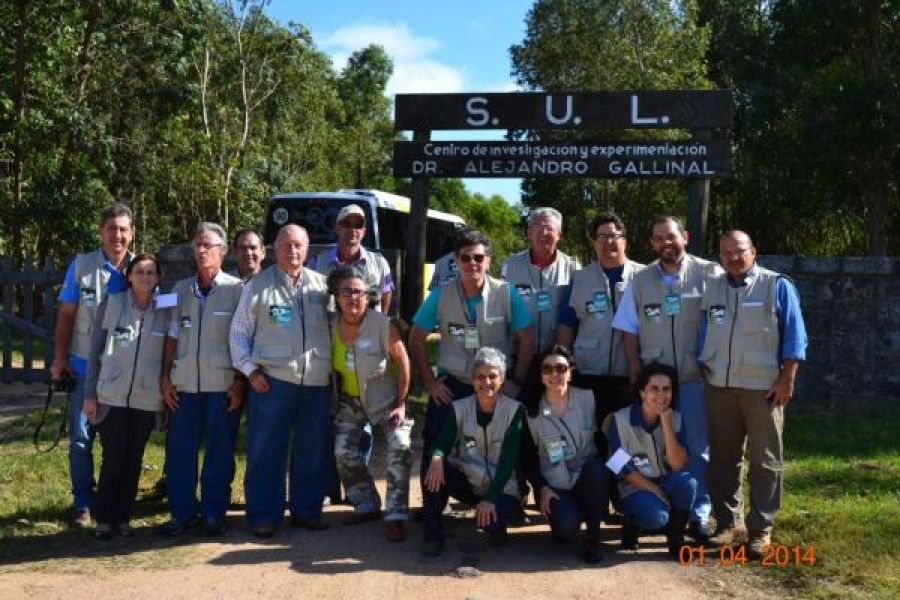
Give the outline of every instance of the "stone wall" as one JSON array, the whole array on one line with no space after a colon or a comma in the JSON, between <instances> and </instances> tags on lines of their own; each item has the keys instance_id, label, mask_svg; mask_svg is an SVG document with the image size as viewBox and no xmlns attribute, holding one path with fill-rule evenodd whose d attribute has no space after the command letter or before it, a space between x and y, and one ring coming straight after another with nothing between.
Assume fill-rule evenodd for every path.
<instances>
[{"instance_id":1,"label":"stone wall","mask_svg":"<svg viewBox=\"0 0 900 600\"><path fill-rule=\"evenodd\" d=\"M767 255L757 257L761 265L789 276L797 286L810 340L806 363L801 366L797 394L797 400L850 408L861 403L900 402L900 259L859 257L823 258ZM166 246L160 252L164 265L164 288L168 288L173 282L194 272L190 246ZM230 258L225 269L234 268Z\"/></svg>"},{"instance_id":2,"label":"stone wall","mask_svg":"<svg viewBox=\"0 0 900 600\"><path fill-rule=\"evenodd\" d=\"M846 257L835 258L780 256L758 256L758 264L790 276L798 288L810 341L805 364L801 366L798 397L801 401L848 408L864 403L900 402L900 260L892 258Z\"/></svg>"}]
</instances>

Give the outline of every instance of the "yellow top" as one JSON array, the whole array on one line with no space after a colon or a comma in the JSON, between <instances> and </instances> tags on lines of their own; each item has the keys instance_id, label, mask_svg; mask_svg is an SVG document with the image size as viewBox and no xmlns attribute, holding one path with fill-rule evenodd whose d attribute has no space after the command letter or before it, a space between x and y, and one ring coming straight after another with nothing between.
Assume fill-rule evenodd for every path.
<instances>
[{"instance_id":1,"label":"yellow top","mask_svg":"<svg viewBox=\"0 0 900 600\"><path fill-rule=\"evenodd\" d=\"M352 355L354 351L351 345L349 350L350 354L346 354L348 349L341 338L340 334L335 334L332 344L332 362L334 371L341 376L341 391L349 396L358 397L360 396L359 386L355 368L355 356Z\"/></svg>"}]
</instances>

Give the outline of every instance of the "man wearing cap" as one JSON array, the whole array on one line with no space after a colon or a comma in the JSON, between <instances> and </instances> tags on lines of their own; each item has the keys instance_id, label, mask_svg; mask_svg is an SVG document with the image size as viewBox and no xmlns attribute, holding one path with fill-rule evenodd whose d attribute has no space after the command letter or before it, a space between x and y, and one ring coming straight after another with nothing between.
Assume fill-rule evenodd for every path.
<instances>
[{"instance_id":1,"label":"man wearing cap","mask_svg":"<svg viewBox=\"0 0 900 600\"><path fill-rule=\"evenodd\" d=\"M365 213L359 205L349 204L340 210L336 219L336 231L337 243L335 248L317 254L313 269L326 276L337 266L354 266L363 272L376 308L386 314L390 306L394 284L388 263L381 254L368 250L361 245L366 232L366 224Z\"/></svg>"},{"instance_id":2,"label":"man wearing cap","mask_svg":"<svg viewBox=\"0 0 900 600\"><path fill-rule=\"evenodd\" d=\"M573 273L581 267L578 260L558 250L562 229L562 214L550 206L534 209L528 217L527 226L528 248L508 258L501 267L501 277L515 287L520 297L528 308L534 328L534 356L538 355L553 343L561 297L568 288Z\"/></svg>"},{"instance_id":3,"label":"man wearing cap","mask_svg":"<svg viewBox=\"0 0 900 600\"><path fill-rule=\"evenodd\" d=\"M89 527L95 498L96 484L93 472L92 445L96 432L82 410L87 362L97 309L106 295L122 291L128 286L122 273L132 258L128 248L133 238L134 230L131 210L125 204L116 204L105 209L101 214L98 229L102 247L90 253L78 255L69 266L61 292L54 336L54 356L50 371L52 381L60 381L70 377L74 379L74 388L70 396L69 429L69 466L74 507L73 525L80 528Z\"/></svg>"}]
</instances>

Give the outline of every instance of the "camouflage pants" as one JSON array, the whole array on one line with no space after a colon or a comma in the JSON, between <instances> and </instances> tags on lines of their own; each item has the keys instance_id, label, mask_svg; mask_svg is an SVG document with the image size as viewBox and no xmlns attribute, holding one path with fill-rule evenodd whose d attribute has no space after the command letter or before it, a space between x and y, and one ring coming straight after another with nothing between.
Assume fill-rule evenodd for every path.
<instances>
[{"instance_id":1,"label":"camouflage pants","mask_svg":"<svg viewBox=\"0 0 900 600\"><path fill-rule=\"evenodd\" d=\"M367 467L362 447L365 433L363 429L369 419L361 404L360 399L340 393L335 416L335 454L339 474L347 495L357 513L372 512L381 509L381 500L372 477ZM387 440L386 472L387 488L385 508L385 520L404 520L408 519L409 485L412 458L410 449L411 433L414 421L409 419L396 428L389 426L387 413L382 416L381 421L371 425L381 427Z\"/></svg>"}]
</instances>

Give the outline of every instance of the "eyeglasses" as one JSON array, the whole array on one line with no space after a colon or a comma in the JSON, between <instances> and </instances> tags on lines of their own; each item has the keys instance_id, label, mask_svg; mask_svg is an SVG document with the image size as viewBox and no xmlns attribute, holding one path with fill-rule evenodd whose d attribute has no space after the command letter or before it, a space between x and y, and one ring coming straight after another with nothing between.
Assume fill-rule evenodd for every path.
<instances>
[{"instance_id":1,"label":"eyeglasses","mask_svg":"<svg viewBox=\"0 0 900 600\"><path fill-rule=\"evenodd\" d=\"M220 247L224 244L220 243L216 243L198 242L193 245L197 249L210 250L217 247Z\"/></svg>"},{"instance_id":2,"label":"eyeglasses","mask_svg":"<svg viewBox=\"0 0 900 600\"><path fill-rule=\"evenodd\" d=\"M363 296L367 294L367 290L364 290L352 288L340 288L339 293L341 297L352 299L356 299Z\"/></svg>"},{"instance_id":3,"label":"eyeglasses","mask_svg":"<svg viewBox=\"0 0 900 600\"><path fill-rule=\"evenodd\" d=\"M563 374L567 373L570 367L568 364L560 363L555 363L551 364L541 364L541 373L549 375L554 373L559 374Z\"/></svg>"},{"instance_id":4,"label":"eyeglasses","mask_svg":"<svg viewBox=\"0 0 900 600\"><path fill-rule=\"evenodd\" d=\"M346 221L342 221L340 224L342 228L348 229L352 229L357 230L365 228L365 223L361 221L352 221L354 222Z\"/></svg>"},{"instance_id":5,"label":"eyeglasses","mask_svg":"<svg viewBox=\"0 0 900 600\"><path fill-rule=\"evenodd\" d=\"M597 234L594 241L607 242L614 242L624 237L624 234Z\"/></svg>"},{"instance_id":6,"label":"eyeglasses","mask_svg":"<svg viewBox=\"0 0 900 600\"><path fill-rule=\"evenodd\" d=\"M463 254L459 255L460 262L468 264L473 261L478 264L482 264L486 258L486 254Z\"/></svg>"}]
</instances>

